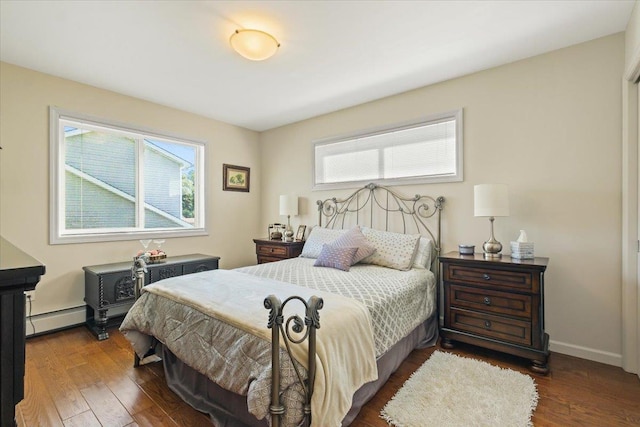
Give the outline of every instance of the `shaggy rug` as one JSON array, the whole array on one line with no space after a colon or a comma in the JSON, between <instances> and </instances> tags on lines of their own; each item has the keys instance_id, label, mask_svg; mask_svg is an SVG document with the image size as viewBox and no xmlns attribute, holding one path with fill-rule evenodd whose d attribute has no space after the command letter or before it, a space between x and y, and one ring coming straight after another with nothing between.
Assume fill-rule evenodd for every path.
<instances>
[{"instance_id":1,"label":"shaggy rug","mask_svg":"<svg viewBox=\"0 0 640 427\"><path fill-rule=\"evenodd\" d=\"M461 426L532 426L531 418L533 411L537 406L538 396L535 383L531 377L511 370L497 367L482 361L457 356L453 354L435 351L427 361L407 380L403 386L381 411L381 417L396 427Z\"/></svg>"}]
</instances>

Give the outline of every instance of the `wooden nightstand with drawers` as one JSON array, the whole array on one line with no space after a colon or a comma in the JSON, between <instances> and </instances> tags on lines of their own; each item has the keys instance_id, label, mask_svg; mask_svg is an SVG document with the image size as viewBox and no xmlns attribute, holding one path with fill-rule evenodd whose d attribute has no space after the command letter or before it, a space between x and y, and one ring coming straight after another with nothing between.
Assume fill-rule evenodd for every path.
<instances>
[{"instance_id":1,"label":"wooden nightstand with drawers","mask_svg":"<svg viewBox=\"0 0 640 427\"><path fill-rule=\"evenodd\" d=\"M260 264L282 260L296 257L301 254L304 242L300 241L290 242L286 242L279 240L257 239L252 239L256 245L257 262Z\"/></svg>"},{"instance_id":2,"label":"wooden nightstand with drawers","mask_svg":"<svg viewBox=\"0 0 640 427\"><path fill-rule=\"evenodd\" d=\"M445 348L453 348L453 341L463 342L511 354L531 360L531 371L543 374L548 374L549 336L544 330L544 275L548 262L547 258L537 258L529 260L519 260L504 256L499 259L485 260L482 254L461 255L457 252L451 252L440 257L444 295L444 325L441 331L442 340L441 345Z\"/></svg>"}]
</instances>

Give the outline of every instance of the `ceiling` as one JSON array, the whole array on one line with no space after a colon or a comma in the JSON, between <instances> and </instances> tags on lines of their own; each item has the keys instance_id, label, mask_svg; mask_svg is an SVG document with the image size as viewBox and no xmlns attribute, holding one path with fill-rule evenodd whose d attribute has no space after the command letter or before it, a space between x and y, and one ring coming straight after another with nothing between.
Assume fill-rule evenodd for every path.
<instances>
[{"instance_id":1,"label":"ceiling","mask_svg":"<svg viewBox=\"0 0 640 427\"><path fill-rule=\"evenodd\" d=\"M161 104L258 131L269 129L604 36L625 30L635 1L290 1L22 1L0 0L0 60L17 65ZM229 46L229 36L238 28L256 28L273 34L282 45L275 56L263 62L250 61L236 54Z\"/></svg>"}]
</instances>

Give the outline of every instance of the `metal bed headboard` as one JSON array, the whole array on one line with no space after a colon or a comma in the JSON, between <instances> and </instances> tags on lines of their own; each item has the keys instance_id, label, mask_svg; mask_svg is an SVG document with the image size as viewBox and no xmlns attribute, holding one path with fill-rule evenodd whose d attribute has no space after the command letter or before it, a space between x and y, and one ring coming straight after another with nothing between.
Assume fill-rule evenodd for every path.
<instances>
[{"instance_id":1,"label":"metal bed headboard","mask_svg":"<svg viewBox=\"0 0 640 427\"><path fill-rule=\"evenodd\" d=\"M418 195L410 197L402 196L390 188L373 183L370 183L343 199L333 198L317 201L319 218L318 224L325 227L330 228L344 228L350 225L367 225L373 228L382 228L386 231L395 231L405 234L413 231L430 237L434 244L436 255L434 259L438 265L437 258L441 250L441 213L445 199L441 196L437 197ZM434 219L436 224L430 224Z\"/></svg>"}]
</instances>

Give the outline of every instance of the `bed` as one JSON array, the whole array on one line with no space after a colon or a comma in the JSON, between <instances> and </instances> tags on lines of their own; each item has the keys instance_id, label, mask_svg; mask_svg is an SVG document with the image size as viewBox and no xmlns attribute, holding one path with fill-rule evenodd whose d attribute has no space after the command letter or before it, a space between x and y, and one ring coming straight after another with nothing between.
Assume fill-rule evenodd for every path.
<instances>
[{"instance_id":1,"label":"bed","mask_svg":"<svg viewBox=\"0 0 640 427\"><path fill-rule=\"evenodd\" d=\"M151 348L162 358L169 387L193 407L210 415L215 425L224 426L301 425L348 425L414 348L436 344L438 327L438 255L440 248L440 217L444 199L418 195L406 198L386 187L370 184L343 199L333 198L318 202L319 226L313 228L299 258L231 270L216 270L163 280L145 288L123 322L121 330L140 357L148 356ZM286 320L283 328L272 327L275 320L273 304L289 305L281 317ZM297 302L305 320L295 314Z\"/></svg>"}]
</instances>

